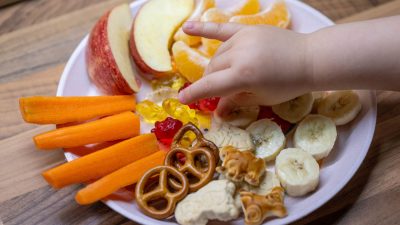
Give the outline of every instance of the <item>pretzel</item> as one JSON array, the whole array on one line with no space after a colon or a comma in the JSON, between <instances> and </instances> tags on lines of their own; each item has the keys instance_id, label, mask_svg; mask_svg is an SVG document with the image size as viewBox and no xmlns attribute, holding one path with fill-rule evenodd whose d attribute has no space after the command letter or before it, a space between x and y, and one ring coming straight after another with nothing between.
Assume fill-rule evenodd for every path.
<instances>
[{"instance_id":1,"label":"pretzel","mask_svg":"<svg viewBox=\"0 0 400 225\"><path fill-rule=\"evenodd\" d=\"M215 155L207 149L203 147L199 147L190 149L179 147L175 147L174 149L170 150L166 156L165 160L164 165L176 167L178 171L186 175L190 174L198 179L195 181L188 179L189 183L189 191L192 192L196 191L208 183L213 177L215 171L216 165ZM171 179L167 180L172 188L176 189L181 189L182 185ZM178 162L178 158L176 155L181 152L185 157L185 161L183 165ZM200 158L196 158L196 156L205 156L203 163ZM207 164L207 168L201 167L202 165Z\"/></svg>"},{"instance_id":2,"label":"pretzel","mask_svg":"<svg viewBox=\"0 0 400 225\"><path fill-rule=\"evenodd\" d=\"M195 140L189 148L190 149L195 149L204 148L208 150L213 152L214 155L216 160L216 164L218 164L219 160L219 151L217 146L212 142L204 138L203 134L202 133L193 123L190 122L186 124L174 135L173 141L171 145L171 149L178 148L185 148L180 143L182 139L187 132L191 131L196 135L196 139Z\"/></svg>"},{"instance_id":3,"label":"pretzel","mask_svg":"<svg viewBox=\"0 0 400 225\"><path fill-rule=\"evenodd\" d=\"M135 193L136 197L136 201L139 208L144 214L153 218L160 219L165 219L173 214L177 203L181 200L187 195L189 188L189 184L187 178L183 174L173 167L169 166L159 166L147 171L141 178L137 184ZM178 180L181 184L180 189L176 188L174 192L171 192L168 188L168 180L173 178L169 178L168 175L171 175ZM158 175L159 180L158 185L154 189L147 192L145 188L149 180L150 179ZM164 198L167 202L166 208L161 209L157 209L149 204L150 201L159 200Z\"/></svg>"}]
</instances>

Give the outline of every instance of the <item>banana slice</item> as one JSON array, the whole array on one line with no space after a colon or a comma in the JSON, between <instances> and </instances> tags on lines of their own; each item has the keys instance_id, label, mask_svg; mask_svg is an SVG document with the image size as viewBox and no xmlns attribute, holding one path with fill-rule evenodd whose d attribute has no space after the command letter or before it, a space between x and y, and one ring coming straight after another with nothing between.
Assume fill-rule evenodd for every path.
<instances>
[{"instance_id":1,"label":"banana slice","mask_svg":"<svg viewBox=\"0 0 400 225\"><path fill-rule=\"evenodd\" d=\"M213 142L220 149L226 146L232 146L242 151L250 150L253 151L254 147L250 134L246 131L236 127L230 125L226 123L221 124L214 124L210 130L210 131L205 134L205 138Z\"/></svg>"},{"instance_id":2,"label":"banana slice","mask_svg":"<svg viewBox=\"0 0 400 225\"><path fill-rule=\"evenodd\" d=\"M262 158L266 161L270 161L274 159L279 152L279 151L283 149L285 145L285 136L283 133L281 128L274 122L268 119L262 119L252 123L246 130L249 132L255 146L255 155L260 158Z\"/></svg>"},{"instance_id":3,"label":"banana slice","mask_svg":"<svg viewBox=\"0 0 400 225\"><path fill-rule=\"evenodd\" d=\"M296 123L298 122L311 112L313 106L314 98L312 93L308 93L303 95L289 101L273 106L272 107L273 112L279 116L283 119L292 123Z\"/></svg>"},{"instance_id":4,"label":"banana slice","mask_svg":"<svg viewBox=\"0 0 400 225\"><path fill-rule=\"evenodd\" d=\"M161 87L149 93L145 98L155 103L160 103L164 100L170 98L178 98L178 91L169 87Z\"/></svg>"},{"instance_id":5,"label":"banana slice","mask_svg":"<svg viewBox=\"0 0 400 225\"><path fill-rule=\"evenodd\" d=\"M322 91L318 91L316 92L312 92L314 99L313 105L312 108L311 113L317 113L317 109L319 104L323 98L327 93L328 92Z\"/></svg>"},{"instance_id":6,"label":"banana slice","mask_svg":"<svg viewBox=\"0 0 400 225\"><path fill-rule=\"evenodd\" d=\"M360 111L362 107L360 99L357 93L353 91L336 91L330 93L322 99L318 106L317 110L319 114L323 115L332 119L336 125L342 125L346 124L354 119Z\"/></svg>"},{"instance_id":7,"label":"banana slice","mask_svg":"<svg viewBox=\"0 0 400 225\"><path fill-rule=\"evenodd\" d=\"M329 154L333 147L337 137L337 132L336 127L334 123L330 118L320 115L308 115L305 119L300 122L295 132L293 140L295 148L300 148L308 152L317 160L321 159L325 157Z\"/></svg>"},{"instance_id":8,"label":"banana slice","mask_svg":"<svg viewBox=\"0 0 400 225\"><path fill-rule=\"evenodd\" d=\"M221 122L219 123L224 122L236 127L245 128L251 123L255 121L257 118L259 113L260 107L258 106L248 106L244 107L238 107L233 110L232 111L229 115L223 118L220 117L216 115L215 117L216 121Z\"/></svg>"},{"instance_id":9,"label":"banana slice","mask_svg":"<svg viewBox=\"0 0 400 225\"><path fill-rule=\"evenodd\" d=\"M275 170L277 176L288 195L293 196L302 196L306 194L315 190L318 185L319 181L319 166L316 160L307 152L301 149L295 148L290 148L282 150L276 159Z\"/></svg>"}]
</instances>

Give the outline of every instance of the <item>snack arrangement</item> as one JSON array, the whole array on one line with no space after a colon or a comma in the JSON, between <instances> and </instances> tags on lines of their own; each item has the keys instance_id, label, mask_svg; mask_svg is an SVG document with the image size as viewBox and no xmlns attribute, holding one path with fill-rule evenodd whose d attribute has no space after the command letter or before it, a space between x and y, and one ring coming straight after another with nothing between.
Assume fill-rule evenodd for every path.
<instances>
[{"instance_id":1,"label":"snack arrangement","mask_svg":"<svg viewBox=\"0 0 400 225\"><path fill-rule=\"evenodd\" d=\"M20 109L23 119L28 123L57 125L56 129L33 137L36 147L45 151L61 148L80 157L41 173L45 180L53 187L58 189L75 184L86 184L75 196L77 203L84 205L107 199L115 199L136 204L143 214L158 220L173 218L182 225L207 224L208 220L230 221L243 217L246 225L258 225L270 219L284 217L291 213L285 206L285 196L300 197L310 195L318 188L320 171L324 161L334 149L338 134L337 127L350 123L360 112L362 105L358 94L353 91L338 91L318 93L308 93L286 102L272 106L249 106L236 108L228 116L221 118L213 114L219 103L220 97L207 98L187 105L181 103L177 98L179 92L201 78L210 60L220 45L220 41L191 36L184 33L181 26L186 20L222 23L233 22L252 25L270 25L288 29L291 17L284 0L271 1L268 7L263 8L258 0L244 0L234 1L229 8L218 8L214 0L149 0L140 8L134 19L127 4L115 7L101 17L91 31L86 51L86 64L90 79L106 96L54 97L25 97L20 99ZM149 83L152 89L143 100L137 102L136 93L140 93L142 82ZM143 132L143 127L152 127L148 132Z\"/></svg>"}]
</instances>

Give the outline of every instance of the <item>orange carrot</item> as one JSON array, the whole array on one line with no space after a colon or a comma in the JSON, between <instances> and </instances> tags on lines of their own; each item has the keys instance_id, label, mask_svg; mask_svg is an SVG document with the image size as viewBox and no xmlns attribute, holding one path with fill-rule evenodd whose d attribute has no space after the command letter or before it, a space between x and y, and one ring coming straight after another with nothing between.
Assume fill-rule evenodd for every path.
<instances>
[{"instance_id":1,"label":"orange carrot","mask_svg":"<svg viewBox=\"0 0 400 225\"><path fill-rule=\"evenodd\" d=\"M80 157L90 154L97 151L113 145L118 143L120 141L111 141L107 142L97 143L96 144L81 146L70 148L64 148L64 151L72 153Z\"/></svg>"},{"instance_id":2,"label":"orange carrot","mask_svg":"<svg viewBox=\"0 0 400 225\"><path fill-rule=\"evenodd\" d=\"M140 131L140 121L138 116L131 112L125 112L123 113L107 117L94 121L82 124L62 128L54 130L38 135L33 138L36 146L41 149L68 148L103 142L130 138L138 135Z\"/></svg>"},{"instance_id":3,"label":"orange carrot","mask_svg":"<svg viewBox=\"0 0 400 225\"><path fill-rule=\"evenodd\" d=\"M40 124L60 124L78 121L84 121L95 118L117 114L126 111L134 111L136 105L135 96L131 95L122 96L97 96L75 97L46 97L42 96L26 97L19 98L20 110L23 118L26 122Z\"/></svg>"},{"instance_id":4,"label":"orange carrot","mask_svg":"<svg viewBox=\"0 0 400 225\"><path fill-rule=\"evenodd\" d=\"M78 203L82 205L93 203L104 198L114 192L122 188L135 183L142 177L145 172L154 167L159 165L163 165L164 160L166 153L165 151L159 151L148 156L130 164L110 174L90 184L81 190L76 194L75 198Z\"/></svg>"},{"instance_id":5,"label":"orange carrot","mask_svg":"<svg viewBox=\"0 0 400 225\"><path fill-rule=\"evenodd\" d=\"M49 184L55 188L61 188L71 184L81 183L91 181L100 178L125 166L133 162L150 155L155 152L159 151L158 143L154 134L145 134L121 142L112 146L77 159L46 171L42 175Z\"/></svg>"}]
</instances>

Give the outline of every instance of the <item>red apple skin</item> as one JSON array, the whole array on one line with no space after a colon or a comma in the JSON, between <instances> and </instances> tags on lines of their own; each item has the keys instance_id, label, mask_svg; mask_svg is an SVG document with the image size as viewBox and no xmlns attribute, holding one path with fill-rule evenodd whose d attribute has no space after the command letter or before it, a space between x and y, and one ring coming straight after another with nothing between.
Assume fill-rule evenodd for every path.
<instances>
[{"instance_id":1,"label":"red apple skin","mask_svg":"<svg viewBox=\"0 0 400 225\"><path fill-rule=\"evenodd\" d=\"M88 72L89 76L94 84L104 93L112 95L116 95L133 94L134 92L126 81L118 68L110 47L107 35L108 35L107 29L108 19L111 11L109 11L101 17L92 30L89 37L88 45L86 51L86 63L88 68Z\"/></svg>"},{"instance_id":2,"label":"red apple skin","mask_svg":"<svg viewBox=\"0 0 400 225\"><path fill-rule=\"evenodd\" d=\"M134 36L135 26L135 24L136 16L133 22L131 30L129 43L130 45L130 52L133 60L142 73L138 73L146 79L150 80L165 77L170 75L170 73L157 71L148 66L143 60L140 55L136 47L136 44Z\"/></svg>"}]
</instances>

